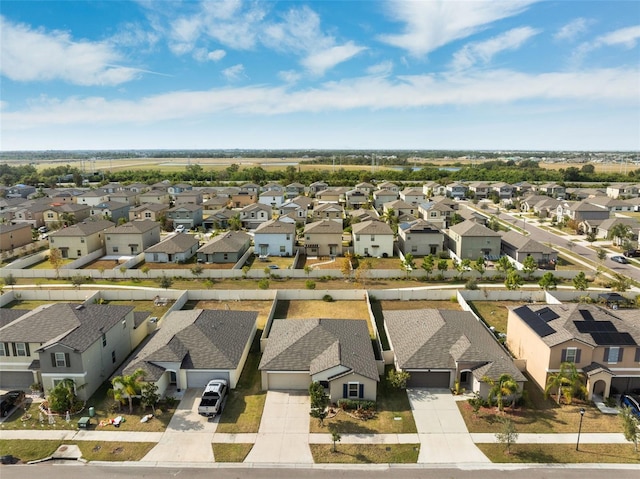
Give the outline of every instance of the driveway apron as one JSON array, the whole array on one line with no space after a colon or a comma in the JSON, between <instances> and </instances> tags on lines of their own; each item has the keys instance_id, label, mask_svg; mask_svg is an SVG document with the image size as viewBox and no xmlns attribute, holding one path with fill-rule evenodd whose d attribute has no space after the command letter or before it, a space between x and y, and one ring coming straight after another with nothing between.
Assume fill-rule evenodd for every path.
<instances>
[{"instance_id":1,"label":"driveway apron","mask_svg":"<svg viewBox=\"0 0 640 479\"><path fill-rule=\"evenodd\" d=\"M206 462L210 463L214 461L212 446L213 436L216 430L218 422L218 416L213 421L201 416L197 412L199 399L202 389L188 389L185 393L174 414L165 432L156 446L144 457L142 461L163 462L180 462L191 463Z\"/></svg>"},{"instance_id":2,"label":"driveway apron","mask_svg":"<svg viewBox=\"0 0 640 479\"><path fill-rule=\"evenodd\" d=\"M309 447L309 417L310 403L308 393L304 391L268 391L259 430L255 444L245 460L248 463L293 463L312 464L313 460Z\"/></svg>"},{"instance_id":3,"label":"driveway apron","mask_svg":"<svg viewBox=\"0 0 640 479\"><path fill-rule=\"evenodd\" d=\"M450 391L445 389L423 389L413 388L407 390L408 395L421 444L418 463L472 463L489 462L488 458L476 447L468 431L454 399Z\"/></svg>"}]
</instances>

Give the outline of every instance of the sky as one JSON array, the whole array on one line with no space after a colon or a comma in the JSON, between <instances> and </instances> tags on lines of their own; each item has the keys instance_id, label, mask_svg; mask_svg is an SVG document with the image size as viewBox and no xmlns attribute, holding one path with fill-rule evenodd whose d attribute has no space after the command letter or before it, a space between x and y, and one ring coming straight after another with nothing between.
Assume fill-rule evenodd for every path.
<instances>
[{"instance_id":1,"label":"sky","mask_svg":"<svg viewBox=\"0 0 640 479\"><path fill-rule=\"evenodd\" d=\"M2 0L0 7L0 150L201 149L427 149L640 151L640 2L633 0L547 1L521 0L247 1L243 0L33 1Z\"/></svg>"}]
</instances>

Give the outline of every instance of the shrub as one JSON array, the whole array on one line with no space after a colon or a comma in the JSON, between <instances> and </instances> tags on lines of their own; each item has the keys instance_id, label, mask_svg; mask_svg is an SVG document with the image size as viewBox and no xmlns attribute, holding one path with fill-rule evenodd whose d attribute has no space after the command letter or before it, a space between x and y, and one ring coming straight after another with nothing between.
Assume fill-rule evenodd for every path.
<instances>
[{"instance_id":1,"label":"shrub","mask_svg":"<svg viewBox=\"0 0 640 479\"><path fill-rule=\"evenodd\" d=\"M333 302L333 299L331 295L327 294L325 294L322 299L325 302Z\"/></svg>"},{"instance_id":2,"label":"shrub","mask_svg":"<svg viewBox=\"0 0 640 479\"><path fill-rule=\"evenodd\" d=\"M261 289L265 290L269 288L269 280L265 278L258 280L258 287Z\"/></svg>"},{"instance_id":3,"label":"shrub","mask_svg":"<svg viewBox=\"0 0 640 479\"><path fill-rule=\"evenodd\" d=\"M368 410L376 410L376 403L373 401L364 400L344 399L339 399L337 403L338 407L345 411L361 409Z\"/></svg>"},{"instance_id":4,"label":"shrub","mask_svg":"<svg viewBox=\"0 0 640 479\"><path fill-rule=\"evenodd\" d=\"M315 281L311 280L307 280L305 283L306 288L312 290L313 290L316 288L316 284Z\"/></svg>"},{"instance_id":5,"label":"shrub","mask_svg":"<svg viewBox=\"0 0 640 479\"><path fill-rule=\"evenodd\" d=\"M478 285L477 280L472 278L473 279L469 279L465 284L465 289L470 290L476 290L478 289Z\"/></svg>"}]
</instances>

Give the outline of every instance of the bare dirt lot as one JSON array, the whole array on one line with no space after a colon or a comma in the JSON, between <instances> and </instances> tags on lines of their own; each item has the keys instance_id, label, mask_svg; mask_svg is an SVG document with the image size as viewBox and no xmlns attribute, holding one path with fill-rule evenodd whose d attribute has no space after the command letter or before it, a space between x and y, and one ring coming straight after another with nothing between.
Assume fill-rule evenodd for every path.
<instances>
[{"instance_id":1,"label":"bare dirt lot","mask_svg":"<svg viewBox=\"0 0 640 479\"><path fill-rule=\"evenodd\" d=\"M437 300L439 301L425 300L415 300L411 301L381 301L382 310L406 310L429 309L456 310L460 311L462 310L460 306L457 302Z\"/></svg>"},{"instance_id":2,"label":"bare dirt lot","mask_svg":"<svg viewBox=\"0 0 640 479\"><path fill-rule=\"evenodd\" d=\"M198 301L195 305L194 309L226 310L239 311L258 311L257 325L258 329L263 329L265 325L272 305L272 301L258 301L245 300L241 301Z\"/></svg>"}]
</instances>

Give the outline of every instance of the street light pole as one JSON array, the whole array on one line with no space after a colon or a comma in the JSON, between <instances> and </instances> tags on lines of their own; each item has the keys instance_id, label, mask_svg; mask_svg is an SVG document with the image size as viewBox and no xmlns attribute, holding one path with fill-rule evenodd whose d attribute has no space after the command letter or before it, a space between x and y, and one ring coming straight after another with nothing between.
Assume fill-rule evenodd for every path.
<instances>
[{"instance_id":1,"label":"street light pole","mask_svg":"<svg viewBox=\"0 0 640 479\"><path fill-rule=\"evenodd\" d=\"M581 434L582 422L585 413L585 409L584 408L580 408L579 412L580 414L580 418L579 429L577 437L576 450L577 451L579 450L580 434Z\"/></svg>"}]
</instances>

